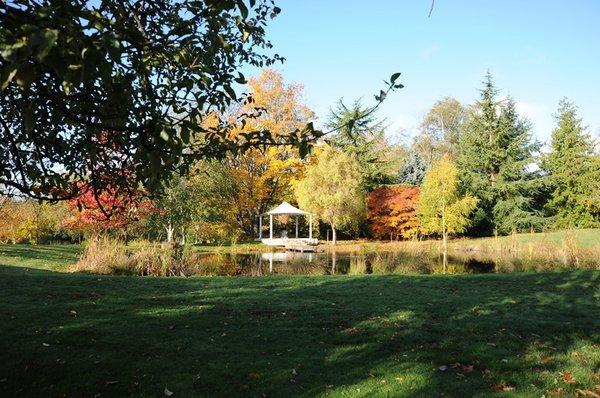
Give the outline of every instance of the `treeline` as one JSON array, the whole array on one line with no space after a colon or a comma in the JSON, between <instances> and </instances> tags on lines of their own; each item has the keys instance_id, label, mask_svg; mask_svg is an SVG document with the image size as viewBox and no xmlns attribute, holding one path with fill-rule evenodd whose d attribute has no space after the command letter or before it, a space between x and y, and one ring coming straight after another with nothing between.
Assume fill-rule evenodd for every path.
<instances>
[{"instance_id":1,"label":"treeline","mask_svg":"<svg viewBox=\"0 0 600 398\"><path fill-rule=\"evenodd\" d=\"M5 198L0 205L0 216L5 221L0 236L2 242L39 242L53 240L77 240L92 234L110 234L125 238L189 242L249 240L258 236L258 216L284 200L317 214L322 238L331 229L333 239L339 232L347 237L371 237L381 239L412 239L431 234L460 233L477 236L554 228L600 227L600 159L594 141L587 132L574 104L565 99L560 102L550 143L545 147L532 136L532 124L518 113L514 99L501 97L489 74L485 78L478 102L466 106L450 96L437 101L423 118L419 132L410 143L391 143L386 136L387 123L359 101L348 104L341 101L333 107L324 127L328 133L308 157L301 157L298 149L290 146L267 146L228 156L224 159L198 161L184 177L173 177L161 194L150 197L143 192L126 192L112 186L100 195L82 185L79 197L54 205ZM230 134L242 135L248 131L267 130L281 134L289 134L314 119L314 114L302 101L302 86L284 83L282 75L265 68L260 76L248 80L254 103L233 105L226 116L231 119L264 109ZM438 200L443 196L469 206L461 208L455 227L434 228L442 218L456 216ZM293 228L290 218L281 217L276 220L277 231Z\"/></svg>"}]
</instances>

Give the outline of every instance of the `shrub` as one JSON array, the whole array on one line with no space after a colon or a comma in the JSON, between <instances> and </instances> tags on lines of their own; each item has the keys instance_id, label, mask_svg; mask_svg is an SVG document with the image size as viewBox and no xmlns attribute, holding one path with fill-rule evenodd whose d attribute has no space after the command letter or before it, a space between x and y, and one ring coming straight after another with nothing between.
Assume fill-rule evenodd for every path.
<instances>
[{"instance_id":1,"label":"shrub","mask_svg":"<svg viewBox=\"0 0 600 398\"><path fill-rule=\"evenodd\" d=\"M198 272L199 262L198 254L194 251L192 247L175 244L153 245L148 245L133 247L127 247L119 240L107 237L92 237L78 262L73 267L73 271L88 272L102 274L111 274L153 276L188 276Z\"/></svg>"},{"instance_id":2,"label":"shrub","mask_svg":"<svg viewBox=\"0 0 600 398\"><path fill-rule=\"evenodd\" d=\"M82 272L88 272L102 274L117 274L130 273L131 264L124 246L117 240L106 237L99 237L95 236L90 239L83 253L78 262L74 266L72 270Z\"/></svg>"}]
</instances>

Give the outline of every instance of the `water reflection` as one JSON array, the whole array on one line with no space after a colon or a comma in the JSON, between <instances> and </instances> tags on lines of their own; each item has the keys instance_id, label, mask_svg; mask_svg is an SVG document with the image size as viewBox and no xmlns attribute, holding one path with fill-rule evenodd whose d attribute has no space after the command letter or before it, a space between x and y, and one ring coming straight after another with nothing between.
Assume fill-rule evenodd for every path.
<instances>
[{"instance_id":1,"label":"water reflection","mask_svg":"<svg viewBox=\"0 0 600 398\"><path fill-rule=\"evenodd\" d=\"M391 274L434 274L443 273L441 259L438 255L423 253L416 255L404 252L396 252L322 253L273 252L261 253L209 253L199 254L186 273L190 275L227 275L231 276L240 275L254 276L275 275L335 275L342 274L355 275L374 274L378 275ZM467 256L449 255L449 264L446 272L452 274L504 272L538 270L535 264L516 258L512 261L495 261L489 256L475 256L471 253Z\"/></svg>"}]
</instances>

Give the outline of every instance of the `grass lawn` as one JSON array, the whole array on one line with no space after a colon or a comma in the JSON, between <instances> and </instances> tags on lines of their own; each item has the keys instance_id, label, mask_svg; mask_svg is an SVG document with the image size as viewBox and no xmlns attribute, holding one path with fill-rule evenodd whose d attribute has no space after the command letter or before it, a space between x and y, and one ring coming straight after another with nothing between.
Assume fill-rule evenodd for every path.
<instances>
[{"instance_id":1,"label":"grass lawn","mask_svg":"<svg viewBox=\"0 0 600 398\"><path fill-rule=\"evenodd\" d=\"M451 248L469 248L475 246L487 246L494 247L498 244L507 247L513 245L513 238L517 245L525 245L532 244L547 247L558 248L564 245L566 240L570 240L575 245L582 248L587 248L598 247L600 244L600 229L563 230L535 233L518 233L514 237L510 235L506 236L499 236L497 239L493 237L475 238L465 238L451 239L449 243ZM347 241L338 241L338 249L343 250L345 246L355 247L358 249L362 248L366 250L391 249L395 246L401 246L412 241L388 242L390 241L349 240ZM432 239L423 241L435 243L440 241Z\"/></svg>"},{"instance_id":2,"label":"grass lawn","mask_svg":"<svg viewBox=\"0 0 600 398\"><path fill-rule=\"evenodd\" d=\"M535 243L533 244L563 245L566 239L570 239L579 246L587 248L600 245L600 229L580 229L578 230L563 230L538 233L520 233L516 235L516 241L520 244L524 244ZM494 238L478 238L476 239L461 239L454 241L457 245L463 242L468 242L490 244L494 244ZM498 238L500 244L508 246L514 237L510 236L503 236Z\"/></svg>"},{"instance_id":3,"label":"grass lawn","mask_svg":"<svg viewBox=\"0 0 600 398\"><path fill-rule=\"evenodd\" d=\"M63 273L13 266L0 266L0 396L164 396L165 387L178 397L199 396L474 396L575 396L577 389L599 392L600 378L600 272L588 271L553 273L446 276L353 276L234 278L172 278L112 277Z\"/></svg>"},{"instance_id":4,"label":"grass lawn","mask_svg":"<svg viewBox=\"0 0 600 398\"><path fill-rule=\"evenodd\" d=\"M83 249L80 245L32 245L18 244L16 245L0 245L0 267L4 265L35 268L40 269L56 271L67 271L69 265L76 263Z\"/></svg>"}]
</instances>

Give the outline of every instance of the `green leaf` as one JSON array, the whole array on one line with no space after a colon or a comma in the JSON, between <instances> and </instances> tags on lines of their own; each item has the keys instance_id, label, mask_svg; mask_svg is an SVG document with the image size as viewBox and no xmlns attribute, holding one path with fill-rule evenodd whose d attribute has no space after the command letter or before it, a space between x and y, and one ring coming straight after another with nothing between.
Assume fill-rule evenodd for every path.
<instances>
[{"instance_id":1,"label":"green leaf","mask_svg":"<svg viewBox=\"0 0 600 398\"><path fill-rule=\"evenodd\" d=\"M65 93L65 94L69 95L71 92L73 88L73 84L70 81L66 80L62 82L62 86Z\"/></svg>"},{"instance_id":2,"label":"green leaf","mask_svg":"<svg viewBox=\"0 0 600 398\"><path fill-rule=\"evenodd\" d=\"M227 85L223 87L227 93L232 100L236 100L237 98L235 91L229 86Z\"/></svg>"},{"instance_id":3,"label":"green leaf","mask_svg":"<svg viewBox=\"0 0 600 398\"><path fill-rule=\"evenodd\" d=\"M17 69L13 67L14 68L5 68L2 70L0 82L0 89L2 90L6 89L16 74L17 73Z\"/></svg>"},{"instance_id":4,"label":"green leaf","mask_svg":"<svg viewBox=\"0 0 600 398\"><path fill-rule=\"evenodd\" d=\"M164 128L162 131L161 129L160 137L165 141L169 141L169 137L170 138L168 133Z\"/></svg>"},{"instance_id":5,"label":"green leaf","mask_svg":"<svg viewBox=\"0 0 600 398\"><path fill-rule=\"evenodd\" d=\"M244 3L244 2L245 1L242 0L238 1L238 6L240 10L241 14L241 15L245 20L248 16L248 9Z\"/></svg>"},{"instance_id":6,"label":"green leaf","mask_svg":"<svg viewBox=\"0 0 600 398\"><path fill-rule=\"evenodd\" d=\"M20 41L13 44L4 44L0 46L0 54L6 61L13 62L17 62L29 56L30 50L25 41Z\"/></svg>"},{"instance_id":7,"label":"green leaf","mask_svg":"<svg viewBox=\"0 0 600 398\"><path fill-rule=\"evenodd\" d=\"M238 83L241 84L245 84L247 82L244 75L240 72L238 72L238 77L234 80Z\"/></svg>"},{"instance_id":8,"label":"green leaf","mask_svg":"<svg viewBox=\"0 0 600 398\"><path fill-rule=\"evenodd\" d=\"M26 132L29 133L34 130L33 129L35 124L35 114L31 103L29 103L24 106L22 111L23 123L23 127Z\"/></svg>"},{"instance_id":9,"label":"green leaf","mask_svg":"<svg viewBox=\"0 0 600 398\"><path fill-rule=\"evenodd\" d=\"M34 49L35 51L36 58L41 61L47 56L50 51L55 45L58 38L58 30L54 29L45 29L42 31L38 31L29 36L28 41L28 45Z\"/></svg>"},{"instance_id":10,"label":"green leaf","mask_svg":"<svg viewBox=\"0 0 600 398\"><path fill-rule=\"evenodd\" d=\"M189 143L190 139L190 130L182 127L180 131L181 138L184 143Z\"/></svg>"},{"instance_id":11,"label":"green leaf","mask_svg":"<svg viewBox=\"0 0 600 398\"><path fill-rule=\"evenodd\" d=\"M35 74L34 66L30 63L26 63L26 64L20 67L15 75L15 79L17 83L20 87L26 87L34 80Z\"/></svg>"},{"instance_id":12,"label":"green leaf","mask_svg":"<svg viewBox=\"0 0 600 398\"><path fill-rule=\"evenodd\" d=\"M402 73L398 72L393 74L392 74L390 78L390 81L393 85L395 82L401 74Z\"/></svg>"},{"instance_id":13,"label":"green leaf","mask_svg":"<svg viewBox=\"0 0 600 398\"><path fill-rule=\"evenodd\" d=\"M116 62L120 61L121 51L121 44L118 40L114 39L110 39L110 46L108 47L108 51L111 59Z\"/></svg>"}]
</instances>

